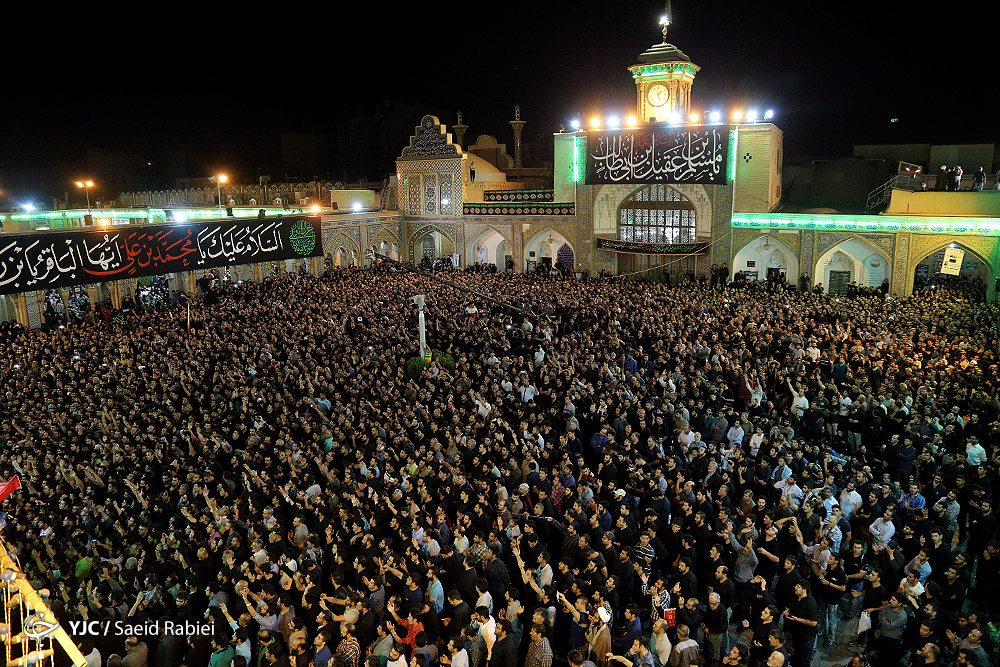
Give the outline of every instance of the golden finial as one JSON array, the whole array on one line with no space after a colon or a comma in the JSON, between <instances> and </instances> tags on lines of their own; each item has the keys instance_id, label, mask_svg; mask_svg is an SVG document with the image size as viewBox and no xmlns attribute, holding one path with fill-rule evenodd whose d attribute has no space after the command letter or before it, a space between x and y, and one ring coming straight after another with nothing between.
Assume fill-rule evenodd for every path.
<instances>
[{"instance_id":1,"label":"golden finial","mask_svg":"<svg viewBox=\"0 0 1000 667\"><path fill-rule=\"evenodd\" d=\"M663 44L666 40L668 28L671 23L671 19L672 13L670 0L666 0L666 5L665 12L659 22L662 27Z\"/></svg>"}]
</instances>

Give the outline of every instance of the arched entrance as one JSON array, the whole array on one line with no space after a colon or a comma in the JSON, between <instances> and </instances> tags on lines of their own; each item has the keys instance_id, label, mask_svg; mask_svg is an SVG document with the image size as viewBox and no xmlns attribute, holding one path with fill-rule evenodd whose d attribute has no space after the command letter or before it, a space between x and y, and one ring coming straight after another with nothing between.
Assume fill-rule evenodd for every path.
<instances>
[{"instance_id":1,"label":"arched entrance","mask_svg":"<svg viewBox=\"0 0 1000 667\"><path fill-rule=\"evenodd\" d=\"M812 277L814 286L821 283L827 294L846 294L850 283L856 283L859 287L878 288L885 284L891 284L891 262L882 250L867 241L857 237L852 237L830 248L818 259Z\"/></svg>"},{"instance_id":2,"label":"arched entrance","mask_svg":"<svg viewBox=\"0 0 1000 667\"><path fill-rule=\"evenodd\" d=\"M697 216L694 204L676 189L660 184L655 184L640 188L624 199L619 207L618 216L618 238L622 240L652 243L687 243L697 241Z\"/></svg>"},{"instance_id":3,"label":"arched entrance","mask_svg":"<svg viewBox=\"0 0 1000 667\"><path fill-rule=\"evenodd\" d=\"M939 248L914 263L914 291L945 285L958 286L971 289L977 294L985 295L988 291L993 273L990 265L981 255L959 242L955 241ZM958 275L948 274L942 272L947 254L958 259L956 255L948 250L957 250L962 252L960 259L957 263Z\"/></svg>"},{"instance_id":4,"label":"arched entrance","mask_svg":"<svg viewBox=\"0 0 1000 667\"><path fill-rule=\"evenodd\" d=\"M524 268L527 273L543 265L551 267L557 260L566 268L570 270L574 269L575 255L573 247L565 237L554 229L548 228L539 232L524 245Z\"/></svg>"},{"instance_id":5,"label":"arched entrance","mask_svg":"<svg viewBox=\"0 0 1000 667\"><path fill-rule=\"evenodd\" d=\"M420 262L425 259L432 261L441 258L449 258L455 253L455 244L448 236L434 229L428 229L414 237L412 248L412 254L416 263Z\"/></svg>"},{"instance_id":6,"label":"arched entrance","mask_svg":"<svg viewBox=\"0 0 1000 667\"><path fill-rule=\"evenodd\" d=\"M748 243L739 250L734 258L731 269L733 280L741 272L747 281L761 281L771 279L796 284L799 276L799 260L794 250L778 238L768 235L763 235Z\"/></svg>"},{"instance_id":7,"label":"arched entrance","mask_svg":"<svg viewBox=\"0 0 1000 667\"><path fill-rule=\"evenodd\" d=\"M509 247L504 236L492 228L486 228L476 235L468 243L466 249L466 266L495 264L501 271L505 265L505 260L509 253Z\"/></svg>"}]
</instances>

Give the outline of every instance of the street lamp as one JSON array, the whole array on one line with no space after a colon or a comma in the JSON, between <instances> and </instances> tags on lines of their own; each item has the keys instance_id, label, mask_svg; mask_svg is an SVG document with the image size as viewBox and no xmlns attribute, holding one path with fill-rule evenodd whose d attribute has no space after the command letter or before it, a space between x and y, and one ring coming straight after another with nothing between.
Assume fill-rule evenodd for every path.
<instances>
[{"instance_id":1,"label":"street lamp","mask_svg":"<svg viewBox=\"0 0 1000 667\"><path fill-rule=\"evenodd\" d=\"M77 188L85 189L87 201L88 215L89 217L92 212L89 197L89 188L94 186L94 182L90 180L85 181L77 181L76 184Z\"/></svg>"},{"instance_id":2,"label":"street lamp","mask_svg":"<svg viewBox=\"0 0 1000 667\"><path fill-rule=\"evenodd\" d=\"M210 180L215 181L217 185L218 201L219 206L220 218L222 217L222 210L223 208L221 196L221 184L227 182L228 178L226 175L221 174L219 175L210 177Z\"/></svg>"}]
</instances>

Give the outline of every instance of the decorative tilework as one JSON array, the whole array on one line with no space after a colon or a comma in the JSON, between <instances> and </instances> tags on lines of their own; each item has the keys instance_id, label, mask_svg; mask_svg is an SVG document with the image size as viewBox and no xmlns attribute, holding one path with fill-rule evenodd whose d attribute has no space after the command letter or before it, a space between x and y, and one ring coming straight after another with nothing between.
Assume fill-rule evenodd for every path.
<instances>
[{"instance_id":1,"label":"decorative tilework","mask_svg":"<svg viewBox=\"0 0 1000 667\"><path fill-rule=\"evenodd\" d=\"M437 211L437 199L436 182L433 175L427 175L424 180L424 212L429 215L434 215Z\"/></svg>"},{"instance_id":2,"label":"decorative tilework","mask_svg":"<svg viewBox=\"0 0 1000 667\"><path fill-rule=\"evenodd\" d=\"M815 236L817 232L810 230L802 232L802 249L800 255L800 271L804 271L808 266L810 280L814 277L815 272L814 261Z\"/></svg>"},{"instance_id":3,"label":"decorative tilework","mask_svg":"<svg viewBox=\"0 0 1000 667\"><path fill-rule=\"evenodd\" d=\"M575 215L575 203L556 203L550 204L528 203L466 203L463 207L463 214L470 215Z\"/></svg>"},{"instance_id":4,"label":"decorative tilework","mask_svg":"<svg viewBox=\"0 0 1000 667\"><path fill-rule=\"evenodd\" d=\"M447 156L462 155L459 147L451 142L451 135L447 133L446 128L436 116L428 115L422 118L420 125L415 128L415 134L410 137L410 145L402 151L402 157Z\"/></svg>"},{"instance_id":5,"label":"decorative tilework","mask_svg":"<svg viewBox=\"0 0 1000 667\"><path fill-rule=\"evenodd\" d=\"M550 189L537 189L533 190L495 190L483 192L484 202L552 202L554 199L554 190Z\"/></svg>"},{"instance_id":6,"label":"decorative tilework","mask_svg":"<svg viewBox=\"0 0 1000 667\"><path fill-rule=\"evenodd\" d=\"M41 313L39 300L43 295L37 291L23 293L23 297L27 315L29 329L39 329L42 323L41 318Z\"/></svg>"}]
</instances>

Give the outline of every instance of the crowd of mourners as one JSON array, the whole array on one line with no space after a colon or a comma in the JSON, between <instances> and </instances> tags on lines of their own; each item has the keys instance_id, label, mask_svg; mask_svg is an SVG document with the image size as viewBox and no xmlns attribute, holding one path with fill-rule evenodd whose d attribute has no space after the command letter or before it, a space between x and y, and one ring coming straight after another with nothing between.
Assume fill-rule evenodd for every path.
<instances>
[{"instance_id":1,"label":"crowd of mourners","mask_svg":"<svg viewBox=\"0 0 1000 667\"><path fill-rule=\"evenodd\" d=\"M657 667L851 664L996 666L1000 625L1000 550L997 540L998 308L944 288L897 300L876 292L846 299L760 288L733 289L492 272L450 272L447 278L472 292L382 266L370 270L334 269L321 276L283 275L227 287L208 301L194 297L192 332L181 307L31 333L11 324L0 328L0 477L20 474L24 487L3 503L2 535L62 622L96 620L112 630L75 636L90 665L393 667ZM418 354L414 294L426 294L428 344L443 353L412 378L406 362ZM191 631L166 632L169 621Z\"/></svg>"}]
</instances>

